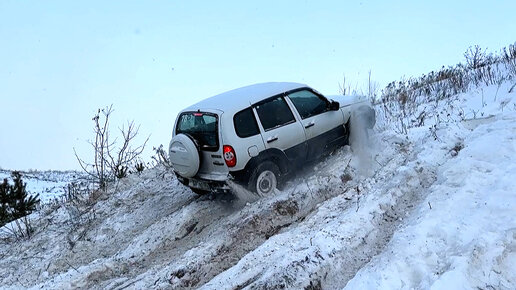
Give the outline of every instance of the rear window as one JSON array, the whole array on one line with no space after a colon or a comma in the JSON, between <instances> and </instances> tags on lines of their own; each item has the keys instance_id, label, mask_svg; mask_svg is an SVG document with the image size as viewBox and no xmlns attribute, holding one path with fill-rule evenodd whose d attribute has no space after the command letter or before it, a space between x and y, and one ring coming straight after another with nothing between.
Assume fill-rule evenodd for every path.
<instances>
[{"instance_id":1,"label":"rear window","mask_svg":"<svg viewBox=\"0 0 516 290\"><path fill-rule=\"evenodd\" d=\"M209 151L217 151L219 146L218 141L218 119L215 114L200 112L184 112L179 117L176 129L176 135L181 133L190 135L197 141L201 149Z\"/></svg>"},{"instance_id":2,"label":"rear window","mask_svg":"<svg viewBox=\"0 0 516 290\"><path fill-rule=\"evenodd\" d=\"M256 109L261 123L263 127L266 131L288 124L295 122L294 116L291 111L283 97L277 97L265 101L256 105Z\"/></svg>"},{"instance_id":3,"label":"rear window","mask_svg":"<svg viewBox=\"0 0 516 290\"><path fill-rule=\"evenodd\" d=\"M236 133L239 137L244 138L252 136L259 134L259 130L252 108L248 108L235 114L233 119Z\"/></svg>"}]
</instances>

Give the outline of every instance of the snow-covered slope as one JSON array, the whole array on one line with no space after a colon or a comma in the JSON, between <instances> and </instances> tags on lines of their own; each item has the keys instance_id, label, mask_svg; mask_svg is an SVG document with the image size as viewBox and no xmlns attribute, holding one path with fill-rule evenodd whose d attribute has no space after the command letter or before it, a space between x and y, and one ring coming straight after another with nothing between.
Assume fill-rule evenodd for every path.
<instances>
[{"instance_id":1,"label":"snow-covered slope","mask_svg":"<svg viewBox=\"0 0 516 290\"><path fill-rule=\"evenodd\" d=\"M15 242L5 240L0 249L0 285L5 288L64 289L74 288L131 289L166 288L243 289L304 289L410 289L414 288L457 289L513 289L516 284L516 140L516 93L508 93L509 87L494 86L456 96L453 101L436 107L439 112L461 109L461 117L450 114L446 120L429 116L426 126L410 129L407 135L400 135L390 129L372 133L368 143L358 139L352 147L346 146L319 163L309 165L280 192L273 196L256 199L240 189L237 199L227 196L197 196L178 183L172 173L160 168L145 171L141 176L133 175L111 186L107 193L96 193L79 203L51 204L32 216L37 231L31 239ZM378 124L385 129L389 124Z\"/></svg>"},{"instance_id":2,"label":"snow-covered slope","mask_svg":"<svg viewBox=\"0 0 516 290\"><path fill-rule=\"evenodd\" d=\"M385 249L357 273L347 285L348 289L393 289L410 288L461 289L465 288L488 289L516 289L516 283L516 139L516 115L514 111L480 120L467 122L454 128L446 128L447 132L438 133L449 135L453 131L453 138L449 138L448 146L436 150L448 149L453 143L453 139L458 138L458 147L449 149L450 158L438 158L434 150L424 150L418 160L427 160L436 166L435 181L426 191L425 195L395 233ZM457 153L456 148L465 147Z\"/></svg>"}]
</instances>

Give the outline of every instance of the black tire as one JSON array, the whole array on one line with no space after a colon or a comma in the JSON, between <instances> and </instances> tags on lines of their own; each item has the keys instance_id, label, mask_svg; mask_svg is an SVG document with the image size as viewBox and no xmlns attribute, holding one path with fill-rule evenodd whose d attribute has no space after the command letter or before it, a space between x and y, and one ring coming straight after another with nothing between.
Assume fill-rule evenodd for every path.
<instances>
[{"instance_id":1,"label":"black tire","mask_svg":"<svg viewBox=\"0 0 516 290\"><path fill-rule=\"evenodd\" d=\"M278 188L281 181L280 176L281 178L280 169L274 162L270 161L264 161L256 166L252 171L249 180L248 185L248 189L253 192L261 196L268 195L274 192L274 190Z\"/></svg>"},{"instance_id":2,"label":"black tire","mask_svg":"<svg viewBox=\"0 0 516 290\"><path fill-rule=\"evenodd\" d=\"M190 188L192 191L193 192L199 195L205 195L211 192L206 190L195 188Z\"/></svg>"}]
</instances>

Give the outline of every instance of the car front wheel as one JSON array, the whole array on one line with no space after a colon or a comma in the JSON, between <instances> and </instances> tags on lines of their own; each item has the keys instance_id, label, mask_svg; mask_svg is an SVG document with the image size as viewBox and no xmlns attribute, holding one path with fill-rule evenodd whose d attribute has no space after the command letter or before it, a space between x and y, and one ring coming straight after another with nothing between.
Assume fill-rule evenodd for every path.
<instances>
[{"instance_id":1,"label":"car front wheel","mask_svg":"<svg viewBox=\"0 0 516 290\"><path fill-rule=\"evenodd\" d=\"M264 196L272 194L278 186L279 181L280 173L279 167L274 163L270 161L266 161L256 166L252 173L250 177L248 186L249 190L256 193L261 196Z\"/></svg>"}]
</instances>

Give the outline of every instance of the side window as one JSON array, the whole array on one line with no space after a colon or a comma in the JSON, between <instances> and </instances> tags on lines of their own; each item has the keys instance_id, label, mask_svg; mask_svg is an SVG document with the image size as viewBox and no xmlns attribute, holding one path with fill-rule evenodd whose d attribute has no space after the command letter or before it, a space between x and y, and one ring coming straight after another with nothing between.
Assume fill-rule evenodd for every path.
<instances>
[{"instance_id":1,"label":"side window","mask_svg":"<svg viewBox=\"0 0 516 290\"><path fill-rule=\"evenodd\" d=\"M323 112L327 111L328 105L327 101L318 96L311 92L306 90L296 92L292 93L288 96L294 105L296 109L299 113L302 119L305 119L312 116L323 113Z\"/></svg>"},{"instance_id":2,"label":"side window","mask_svg":"<svg viewBox=\"0 0 516 290\"><path fill-rule=\"evenodd\" d=\"M283 97L279 97L272 99L268 100L262 103L257 104L255 108L256 108L260 121L263 127L266 131L286 124L295 122L294 116L291 111Z\"/></svg>"},{"instance_id":3,"label":"side window","mask_svg":"<svg viewBox=\"0 0 516 290\"><path fill-rule=\"evenodd\" d=\"M233 119L236 133L239 137L244 138L252 136L259 134L259 130L252 108L247 108L235 114Z\"/></svg>"}]
</instances>

